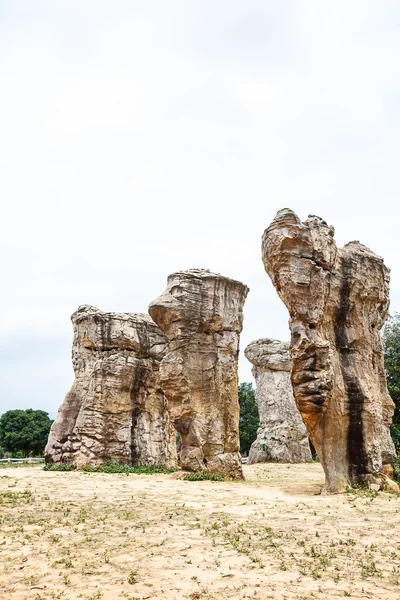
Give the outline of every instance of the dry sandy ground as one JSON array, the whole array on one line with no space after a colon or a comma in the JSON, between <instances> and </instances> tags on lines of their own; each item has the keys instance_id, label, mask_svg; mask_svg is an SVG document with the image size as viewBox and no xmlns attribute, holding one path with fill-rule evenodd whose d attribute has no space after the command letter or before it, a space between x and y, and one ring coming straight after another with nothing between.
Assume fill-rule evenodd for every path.
<instances>
[{"instance_id":1,"label":"dry sandy ground","mask_svg":"<svg viewBox=\"0 0 400 600\"><path fill-rule=\"evenodd\" d=\"M243 483L182 481L174 475L131 475L72 472L44 472L40 466L0 469L0 598L10 600L78 599L152 599L161 600L288 599L365 598L398 600L400 596L400 497L384 493L361 492L334 496L320 495L323 477L320 465L267 465L245 466L247 480Z\"/></svg>"}]
</instances>

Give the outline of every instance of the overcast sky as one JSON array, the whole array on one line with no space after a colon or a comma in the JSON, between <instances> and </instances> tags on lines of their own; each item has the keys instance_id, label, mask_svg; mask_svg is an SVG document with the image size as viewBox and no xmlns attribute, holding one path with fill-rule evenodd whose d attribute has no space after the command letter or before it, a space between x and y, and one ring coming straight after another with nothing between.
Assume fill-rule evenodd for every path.
<instances>
[{"instance_id":1,"label":"overcast sky","mask_svg":"<svg viewBox=\"0 0 400 600\"><path fill-rule=\"evenodd\" d=\"M1 234L0 413L11 408L40 408L55 414L72 382L70 316L79 304L90 303L104 310L146 312L149 302L163 292L169 272L200 266L242 281L250 287L240 347L264 335L288 340L288 315L263 268L260 250L262 234L280 208L291 207L303 219L315 213L334 225L339 246L357 238L381 256L391 269L391 312L400 311L399 193L400 93L400 6L397 1L309 0L0 0L0 162ZM240 381L251 381L250 366L242 355L240 363Z\"/></svg>"}]
</instances>

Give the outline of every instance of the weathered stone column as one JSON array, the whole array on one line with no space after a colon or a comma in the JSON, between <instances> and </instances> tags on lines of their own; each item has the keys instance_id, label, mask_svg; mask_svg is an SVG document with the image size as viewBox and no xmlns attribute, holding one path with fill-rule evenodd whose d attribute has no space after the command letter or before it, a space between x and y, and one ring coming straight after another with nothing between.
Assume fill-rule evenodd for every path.
<instances>
[{"instance_id":1,"label":"weathered stone column","mask_svg":"<svg viewBox=\"0 0 400 600\"><path fill-rule=\"evenodd\" d=\"M168 276L167 290L156 300L151 303L149 309L150 315L164 333L168 342L168 349L160 368L161 381L168 401L172 420L182 439L181 466L187 470L200 470L207 469L234 478L242 478L239 435L238 370L239 335L242 329L243 316L242 309L249 289L243 284L205 270L189 270Z\"/></svg>"},{"instance_id":2,"label":"weathered stone column","mask_svg":"<svg viewBox=\"0 0 400 600\"><path fill-rule=\"evenodd\" d=\"M337 248L334 239L334 229L319 217L310 216L303 224L291 209L284 209L279 212L263 236L262 252L265 268L290 314L291 343L290 350L293 362L292 381L296 402L325 471L327 491L341 492L350 484L367 480L377 482L391 472L395 453L389 430L394 408L386 386L383 359L383 345L379 331L388 315L389 272L382 259L358 242L351 242L341 249Z\"/></svg>"},{"instance_id":3,"label":"weathered stone column","mask_svg":"<svg viewBox=\"0 0 400 600\"><path fill-rule=\"evenodd\" d=\"M72 355L75 380L60 409L50 432L45 454L46 461L70 463L78 467L87 464L98 465L107 460L128 464L175 466L177 462L175 432L170 422L166 399L159 382L159 365L165 352L165 337L148 315L129 313L107 313L91 306L83 305L72 316L74 335Z\"/></svg>"},{"instance_id":4,"label":"weathered stone column","mask_svg":"<svg viewBox=\"0 0 400 600\"><path fill-rule=\"evenodd\" d=\"M257 439L253 442L249 454L248 463L267 462L296 463L309 462L312 458L306 429L294 400L290 376L292 365L289 353L289 343L277 340L265 338L251 342L244 351L246 357L253 365L252 372L256 382L256 398L258 406L260 424L257 434Z\"/></svg>"}]
</instances>

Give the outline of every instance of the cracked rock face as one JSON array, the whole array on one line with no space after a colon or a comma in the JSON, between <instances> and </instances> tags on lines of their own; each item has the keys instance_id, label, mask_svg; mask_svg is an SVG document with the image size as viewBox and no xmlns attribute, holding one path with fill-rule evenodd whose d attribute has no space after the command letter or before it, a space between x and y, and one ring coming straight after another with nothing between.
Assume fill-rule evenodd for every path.
<instances>
[{"instance_id":1,"label":"cracked rock face","mask_svg":"<svg viewBox=\"0 0 400 600\"><path fill-rule=\"evenodd\" d=\"M46 461L69 463L77 467L87 464L95 466L109 460L127 464L176 466L176 454L175 431L170 423L166 399L160 385L159 374L159 365L165 352L165 337L148 315L131 313L107 313L91 306L83 305L72 316L74 334L72 356L75 380L60 409L50 432L45 454Z\"/></svg>"},{"instance_id":2,"label":"cracked rock face","mask_svg":"<svg viewBox=\"0 0 400 600\"><path fill-rule=\"evenodd\" d=\"M276 340L265 338L254 341L247 346L244 352L246 357L253 365L252 372L256 382L256 398L258 406L260 424L257 434L257 439L253 442L249 454L248 463L267 462L298 463L312 461L306 428L294 400L290 376L292 365L289 353L289 344Z\"/></svg>"},{"instance_id":3,"label":"cracked rock face","mask_svg":"<svg viewBox=\"0 0 400 600\"><path fill-rule=\"evenodd\" d=\"M249 289L241 283L205 270L190 270L169 275L166 292L150 304L149 313L165 335L168 343L167 352L161 363L160 372L163 388L168 400L171 418L182 439L180 459L182 468L193 471L206 469L233 478L242 478L239 433L238 373L239 335L242 329L243 315L242 310Z\"/></svg>"},{"instance_id":4,"label":"cracked rock face","mask_svg":"<svg viewBox=\"0 0 400 600\"><path fill-rule=\"evenodd\" d=\"M392 471L395 452L389 431L394 406L387 389L383 360L383 345L379 331L387 317L388 312L389 272L382 259L357 241L338 249L334 240L334 229L319 217L310 216L303 224L293 211L285 209L279 212L263 236L262 251L264 266L281 298L289 310L291 335L290 351L293 362L292 383L296 402L325 471L327 491L342 492L349 485L365 480L376 483Z\"/></svg>"}]
</instances>

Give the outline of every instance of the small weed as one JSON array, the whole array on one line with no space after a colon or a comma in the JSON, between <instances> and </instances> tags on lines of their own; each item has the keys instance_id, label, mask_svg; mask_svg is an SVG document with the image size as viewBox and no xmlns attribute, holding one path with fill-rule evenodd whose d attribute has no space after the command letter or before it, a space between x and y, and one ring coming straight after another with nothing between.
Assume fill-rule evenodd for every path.
<instances>
[{"instance_id":1,"label":"small weed","mask_svg":"<svg viewBox=\"0 0 400 600\"><path fill-rule=\"evenodd\" d=\"M131 570L128 577L128 583L132 585L137 583L137 571L135 570Z\"/></svg>"},{"instance_id":2,"label":"small weed","mask_svg":"<svg viewBox=\"0 0 400 600\"><path fill-rule=\"evenodd\" d=\"M377 569L374 561L369 562L371 563L361 565L361 576L364 578L372 576L379 576L381 572Z\"/></svg>"},{"instance_id":3,"label":"small weed","mask_svg":"<svg viewBox=\"0 0 400 600\"><path fill-rule=\"evenodd\" d=\"M88 598L88 600L99 600L103 597L103 593L99 590L97 590L93 595Z\"/></svg>"}]
</instances>

